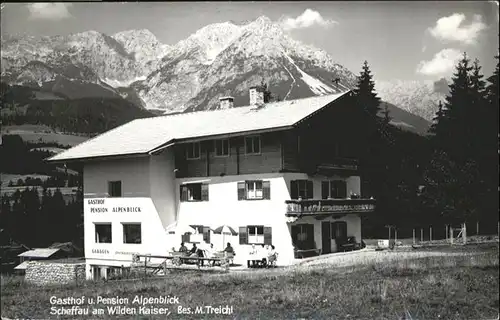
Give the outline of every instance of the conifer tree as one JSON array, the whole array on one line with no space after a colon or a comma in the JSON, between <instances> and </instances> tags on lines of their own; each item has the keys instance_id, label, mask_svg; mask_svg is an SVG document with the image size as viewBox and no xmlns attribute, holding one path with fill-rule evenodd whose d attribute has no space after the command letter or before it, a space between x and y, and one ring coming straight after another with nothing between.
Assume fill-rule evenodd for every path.
<instances>
[{"instance_id":1,"label":"conifer tree","mask_svg":"<svg viewBox=\"0 0 500 320\"><path fill-rule=\"evenodd\" d=\"M446 126L446 130L441 130L443 136L440 140L444 143L440 146L445 149L453 159L455 157L460 157L463 152L464 144L468 144L467 137L468 128L467 117L470 113L470 109L472 106L470 71L474 68L470 65L470 61L465 52L463 57L459 62L457 66L450 85L450 93L446 98L444 115Z\"/></svg>"},{"instance_id":2,"label":"conifer tree","mask_svg":"<svg viewBox=\"0 0 500 320\"><path fill-rule=\"evenodd\" d=\"M353 91L360 106L362 106L366 112L370 115L372 119L378 119L377 115L380 109L379 105L381 100L377 95L375 91L375 84L373 80L373 76L369 67L367 61L364 61L360 75L358 78L357 85Z\"/></svg>"},{"instance_id":3,"label":"conifer tree","mask_svg":"<svg viewBox=\"0 0 500 320\"><path fill-rule=\"evenodd\" d=\"M486 123L489 122L485 83L477 58L471 66L465 53L463 58L459 61L450 86L450 94L446 99L446 105L439 107L432 130L435 135L434 153L425 176L430 195L434 198L434 205L438 206L440 212L447 215L448 222L460 220L463 222L472 219L476 221L488 211L492 202L491 193L492 188L491 177L496 168L484 159L490 159L491 150L484 143L488 138L487 127Z\"/></svg>"},{"instance_id":4,"label":"conifer tree","mask_svg":"<svg viewBox=\"0 0 500 320\"><path fill-rule=\"evenodd\" d=\"M444 117L444 113L443 106L441 100L440 100L438 104L438 109L436 113L431 126L429 130L430 133L434 134L435 139L436 138L441 136L441 132L439 132L443 125Z\"/></svg>"}]
</instances>

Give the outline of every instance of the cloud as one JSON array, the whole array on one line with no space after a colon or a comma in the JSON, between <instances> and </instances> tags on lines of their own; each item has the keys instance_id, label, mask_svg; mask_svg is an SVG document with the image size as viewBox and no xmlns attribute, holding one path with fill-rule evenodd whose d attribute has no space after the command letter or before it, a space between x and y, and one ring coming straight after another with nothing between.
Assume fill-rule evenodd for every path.
<instances>
[{"instance_id":1,"label":"cloud","mask_svg":"<svg viewBox=\"0 0 500 320\"><path fill-rule=\"evenodd\" d=\"M29 19L33 19L52 20L54 21L73 17L71 13L67 9L73 5L70 3L34 3L26 5L30 13Z\"/></svg>"},{"instance_id":2,"label":"cloud","mask_svg":"<svg viewBox=\"0 0 500 320\"><path fill-rule=\"evenodd\" d=\"M333 20L324 19L320 14L320 13L311 9L306 9L303 13L295 18L288 17L284 17L281 22L283 27L285 30L300 29L307 28L315 25L323 27L329 27L334 24L337 24L337 22Z\"/></svg>"},{"instance_id":3,"label":"cloud","mask_svg":"<svg viewBox=\"0 0 500 320\"><path fill-rule=\"evenodd\" d=\"M471 23L467 25L463 23L466 18L464 14L460 13L455 13L450 16L440 18L434 27L428 29L432 36L438 39L442 40L457 41L466 44L474 44L480 32L486 28L486 26L482 21L481 15L474 15Z\"/></svg>"},{"instance_id":4,"label":"cloud","mask_svg":"<svg viewBox=\"0 0 500 320\"><path fill-rule=\"evenodd\" d=\"M462 54L459 50L447 48L442 50L434 55L432 59L428 61L421 61L417 67L416 72L424 75L437 76L442 76L449 75L454 68L458 61L462 58Z\"/></svg>"},{"instance_id":5,"label":"cloud","mask_svg":"<svg viewBox=\"0 0 500 320\"><path fill-rule=\"evenodd\" d=\"M427 50L427 46L424 45L422 48L421 52L423 53Z\"/></svg>"}]
</instances>

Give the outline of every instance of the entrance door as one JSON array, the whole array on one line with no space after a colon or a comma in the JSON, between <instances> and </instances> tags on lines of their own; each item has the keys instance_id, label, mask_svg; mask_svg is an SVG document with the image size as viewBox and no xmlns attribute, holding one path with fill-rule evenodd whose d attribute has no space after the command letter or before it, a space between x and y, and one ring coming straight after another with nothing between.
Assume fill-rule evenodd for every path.
<instances>
[{"instance_id":1,"label":"entrance door","mask_svg":"<svg viewBox=\"0 0 500 320\"><path fill-rule=\"evenodd\" d=\"M323 221L321 231L322 231L321 235L322 239L322 254L330 253L331 251L331 235L330 233L331 229L329 220L328 222Z\"/></svg>"}]
</instances>

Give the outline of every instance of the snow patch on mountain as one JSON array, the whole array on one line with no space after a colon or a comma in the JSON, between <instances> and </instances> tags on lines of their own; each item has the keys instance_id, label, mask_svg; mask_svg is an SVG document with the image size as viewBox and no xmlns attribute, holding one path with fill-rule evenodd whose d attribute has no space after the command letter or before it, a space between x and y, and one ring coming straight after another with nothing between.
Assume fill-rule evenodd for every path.
<instances>
[{"instance_id":1,"label":"snow patch on mountain","mask_svg":"<svg viewBox=\"0 0 500 320\"><path fill-rule=\"evenodd\" d=\"M146 80L146 76L140 76L132 79L121 81L116 79L112 79L106 78L102 81L114 88L124 87L128 87L133 83L138 81L142 81Z\"/></svg>"},{"instance_id":2,"label":"snow patch on mountain","mask_svg":"<svg viewBox=\"0 0 500 320\"><path fill-rule=\"evenodd\" d=\"M302 80L308 85L313 93L317 95L322 95L335 92L334 91L334 90L319 80L311 76L299 68L289 56L285 54L285 56L289 61L290 63L294 65L296 69L300 72Z\"/></svg>"}]
</instances>

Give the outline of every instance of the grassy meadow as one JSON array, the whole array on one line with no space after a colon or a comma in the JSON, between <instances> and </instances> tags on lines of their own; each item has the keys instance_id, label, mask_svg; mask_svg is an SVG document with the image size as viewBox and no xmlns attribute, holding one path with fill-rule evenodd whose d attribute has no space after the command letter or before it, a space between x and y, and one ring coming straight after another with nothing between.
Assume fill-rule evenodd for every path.
<instances>
[{"instance_id":1,"label":"grassy meadow","mask_svg":"<svg viewBox=\"0 0 500 320\"><path fill-rule=\"evenodd\" d=\"M448 247L409 251L372 252L355 253L338 258L333 256L285 268L239 271L221 274L181 271L171 271L166 277L138 280L99 282L88 282L83 286L36 288L23 283L19 278L7 277L2 279L2 316L9 318L58 318L50 315L50 297L55 296L60 298L85 296L128 297L131 302L135 295L154 297L167 295L179 297L179 304L158 306L170 307L171 313L167 318L180 319L431 319L498 319L499 309L499 268L498 243L478 245ZM177 314L179 305L184 307L232 305L234 313L228 316L216 315ZM133 319L155 319L155 316L138 316L128 315L120 318ZM106 314L102 316L87 316L91 318L113 319L118 317ZM103 305L92 305L89 309L107 307ZM165 315L156 317L165 320Z\"/></svg>"}]
</instances>

